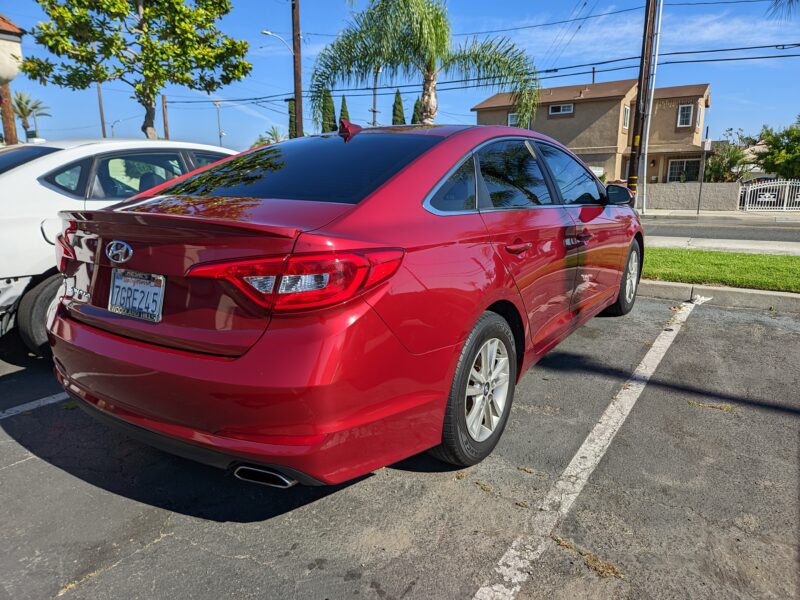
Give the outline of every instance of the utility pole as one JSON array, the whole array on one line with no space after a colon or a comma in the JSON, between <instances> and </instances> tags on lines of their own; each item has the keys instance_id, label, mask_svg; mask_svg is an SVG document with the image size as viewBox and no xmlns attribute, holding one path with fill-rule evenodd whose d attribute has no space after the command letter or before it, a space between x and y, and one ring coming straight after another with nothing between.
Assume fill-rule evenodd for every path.
<instances>
[{"instance_id":1,"label":"utility pole","mask_svg":"<svg viewBox=\"0 0 800 600\"><path fill-rule=\"evenodd\" d=\"M299 0L291 0L292 20L293 63L294 75L295 119L295 129L296 137L303 137L302 79L300 20L300 13Z\"/></svg>"},{"instance_id":2,"label":"utility pole","mask_svg":"<svg viewBox=\"0 0 800 600\"><path fill-rule=\"evenodd\" d=\"M592 66L592 84L595 84L596 80L596 67L594 66Z\"/></svg>"},{"instance_id":3,"label":"utility pole","mask_svg":"<svg viewBox=\"0 0 800 600\"><path fill-rule=\"evenodd\" d=\"M106 125L104 117L104 111L102 95L100 82L97 82L96 85L98 101L99 113L100 120L101 126L102 137L105 138L107 137L106 130Z\"/></svg>"},{"instance_id":4,"label":"utility pole","mask_svg":"<svg viewBox=\"0 0 800 600\"><path fill-rule=\"evenodd\" d=\"M221 117L220 112L221 102L217 101L214 101L213 104L215 106L217 113L218 135L219 142L219 146L222 146L222 139L225 134L222 128L221 121Z\"/></svg>"},{"instance_id":5,"label":"utility pole","mask_svg":"<svg viewBox=\"0 0 800 600\"><path fill-rule=\"evenodd\" d=\"M0 111L2 114L2 124L5 144L10 145L18 144L18 140L10 86L8 82L0 83Z\"/></svg>"},{"instance_id":6,"label":"utility pole","mask_svg":"<svg viewBox=\"0 0 800 600\"><path fill-rule=\"evenodd\" d=\"M642 147L642 155L643 159L640 162L640 171L642 175L641 184L639 191L641 198L641 209L643 214L646 214L647 200L647 173L649 160L648 155L650 131L656 85L656 78L659 54L664 0L656 0L656 20L653 35L653 47L651 59L651 74L648 89L647 110L645 116L645 126Z\"/></svg>"},{"instance_id":7,"label":"utility pole","mask_svg":"<svg viewBox=\"0 0 800 600\"><path fill-rule=\"evenodd\" d=\"M637 89L637 100L633 126L631 152L628 170L628 188L638 195L638 176L641 148L641 138L644 127L644 120L646 109L650 75L650 68L652 53L652 36L655 13L655 0L646 0L644 28L642 48Z\"/></svg>"},{"instance_id":8,"label":"utility pole","mask_svg":"<svg viewBox=\"0 0 800 600\"><path fill-rule=\"evenodd\" d=\"M706 126L705 138L703 141L703 150L699 176L699 189L697 207L697 215L699 216L700 212L702 195L703 186L705 175L705 166L707 153L711 148L711 141L709 137L709 126Z\"/></svg>"},{"instance_id":9,"label":"utility pole","mask_svg":"<svg viewBox=\"0 0 800 600\"><path fill-rule=\"evenodd\" d=\"M170 139L169 130L168 120L167 105L167 96L162 94L161 98L162 102L162 110L164 133L164 137L167 141Z\"/></svg>"},{"instance_id":10,"label":"utility pole","mask_svg":"<svg viewBox=\"0 0 800 600\"><path fill-rule=\"evenodd\" d=\"M372 127L377 127L377 113L379 112L377 109L377 91L378 77L381 70L380 66L376 66L374 70L373 77L373 105L371 111L373 116L372 121Z\"/></svg>"}]
</instances>

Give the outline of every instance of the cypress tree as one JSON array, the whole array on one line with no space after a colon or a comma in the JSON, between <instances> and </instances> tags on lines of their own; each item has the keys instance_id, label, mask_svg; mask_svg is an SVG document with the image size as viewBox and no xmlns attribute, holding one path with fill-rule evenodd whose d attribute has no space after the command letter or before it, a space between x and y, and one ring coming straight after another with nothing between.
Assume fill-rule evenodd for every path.
<instances>
[{"instance_id":1,"label":"cypress tree","mask_svg":"<svg viewBox=\"0 0 800 600\"><path fill-rule=\"evenodd\" d=\"M413 110L412 118L411 123L413 124L417 124L421 123L421 100L419 96L415 102Z\"/></svg>"},{"instance_id":2,"label":"cypress tree","mask_svg":"<svg viewBox=\"0 0 800 600\"><path fill-rule=\"evenodd\" d=\"M348 109L345 96L343 94L341 101L340 116L339 114L340 119L344 119L350 122L350 118Z\"/></svg>"},{"instance_id":3,"label":"cypress tree","mask_svg":"<svg viewBox=\"0 0 800 600\"><path fill-rule=\"evenodd\" d=\"M321 128L323 133L337 131L335 108L333 99L330 91L326 88L323 93L322 112L322 119Z\"/></svg>"},{"instance_id":4,"label":"cypress tree","mask_svg":"<svg viewBox=\"0 0 800 600\"><path fill-rule=\"evenodd\" d=\"M405 119L402 98L398 88L396 91L393 107L392 118L392 125L405 125Z\"/></svg>"},{"instance_id":5,"label":"cypress tree","mask_svg":"<svg viewBox=\"0 0 800 600\"><path fill-rule=\"evenodd\" d=\"M294 98L288 101L289 125L289 138L293 138L297 137L296 134L295 101Z\"/></svg>"}]
</instances>

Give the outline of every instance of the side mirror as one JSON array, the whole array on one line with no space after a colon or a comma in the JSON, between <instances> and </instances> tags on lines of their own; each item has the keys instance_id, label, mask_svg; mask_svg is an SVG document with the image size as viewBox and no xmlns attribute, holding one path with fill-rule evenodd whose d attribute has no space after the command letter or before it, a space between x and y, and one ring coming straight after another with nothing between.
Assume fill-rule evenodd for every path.
<instances>
[{"instance_id":1,"label":"side mirror","mask_svg":"<svg viewBox=\"0 0 800 600\"><path fill-rule=\"evenodd\" d=\"M628 188L622 185L614 184L609 184L606 189L607 191L608 203L614 205L632 205L635 196L633 194Z\"/></svg>"}]
</instances>

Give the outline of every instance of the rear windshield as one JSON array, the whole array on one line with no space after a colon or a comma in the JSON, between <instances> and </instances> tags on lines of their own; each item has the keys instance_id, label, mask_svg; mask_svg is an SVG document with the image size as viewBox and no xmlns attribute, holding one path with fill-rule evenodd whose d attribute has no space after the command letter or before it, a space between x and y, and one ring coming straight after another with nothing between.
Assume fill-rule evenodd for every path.
<instances>
[{"instance_id":1,"label":"rear windshield","mask_svg":"<svg viewBox=\"0 0 800 600\"><path fill-rule=\"evenodd\" d=\"M0 175L23 164L56 151L59 149L43 146L19 146L2 149L0 149Z\"/></svg>"},{"instance_id":2,"label":"rear windshield","mask_svg":"<svg viewBox=\"0 0 800 600\"><path fill-rule=\"evenodd\" d=\"M302 138L266 147L234 158L164 190L162 194L189 196L273 198L334 202L356 204L417 157L441 141L441 137L403 133L387 134L364 133L353 136L347 142L337 135Z\"/></svg>"}]
</instances>

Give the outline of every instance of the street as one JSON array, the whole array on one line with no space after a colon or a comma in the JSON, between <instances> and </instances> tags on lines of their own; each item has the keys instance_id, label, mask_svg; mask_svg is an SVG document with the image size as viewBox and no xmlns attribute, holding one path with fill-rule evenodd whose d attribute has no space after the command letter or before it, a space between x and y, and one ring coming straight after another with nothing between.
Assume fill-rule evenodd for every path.
<instances>
[{"instance_id":1,"label":"street","mask_svg":"<svg viewBox=\"0 0 800 600\"><path fill-rule=\"evenodd\" d=\"M0 596L14 599L175 597L186 598L470 598L489 583L500 582L518 598L789 598L798 595L800 448L800 373L795 350L800 346L800 320L793 315L695 305L680 329L672 323L680 308L668 301L640 298L630 316L593 319L550 353L519 384L508 427L495 452L480 465L459 471L422 454L341 486L280 491L240 482L221 472L145 447L93 421L71 401L58 401L14 415L8 409L59 393L47 360L28 357L14 334L0 340L0 525L4 533ZM678 332L615 436L564 517L543 537L536 527L537 514L608 407L630 388L630 377L664 332ZM515 543L543 547L541 556L514 569L498 569L499 561Z\"/></svg>"},{"instance_id":2,"label":"street","mask_svg":"<svg viewBox=\"0 0 800 600\"><path fill-rule=\"evenodd\" d=\"M792 221L778 222L756 218L747 219L745 215L738 219L720 217L716 218L705 218L701 220L677 217L665 218L660 217L655 219L643 217L643 225L647 236L657 236L741 240L751 240L785 242L800 242L800 221Z\"/></svg>"}]
</instances>

